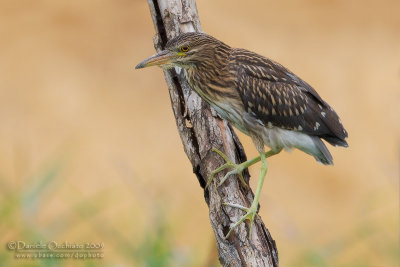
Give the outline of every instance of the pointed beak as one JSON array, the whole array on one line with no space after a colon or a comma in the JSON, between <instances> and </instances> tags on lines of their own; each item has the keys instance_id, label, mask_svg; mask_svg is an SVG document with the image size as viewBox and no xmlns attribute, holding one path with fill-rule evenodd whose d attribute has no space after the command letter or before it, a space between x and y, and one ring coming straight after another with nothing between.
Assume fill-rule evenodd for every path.
<instances>
[{"instance_id":1,"label":"pointed beak","mask_svg":"<svg viewBox=\"0 0 400 267\"><path fill-rule=\"evenodd\" d=\"M166 50L164 50L159 53L148 58L139 63L135 68L136 69L138 69L153 66L161 66L170 63L176 56L176 54L170 51Z\"/></svg>"}]
</instances>

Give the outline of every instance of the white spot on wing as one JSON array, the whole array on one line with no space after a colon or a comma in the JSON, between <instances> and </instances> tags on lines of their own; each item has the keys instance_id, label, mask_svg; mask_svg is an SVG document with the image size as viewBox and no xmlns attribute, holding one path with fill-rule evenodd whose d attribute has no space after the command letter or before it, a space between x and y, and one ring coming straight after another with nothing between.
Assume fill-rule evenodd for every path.
<instances>
[{"instance_id":1,"label":"white spot on wing","mask_svg":"<svg viewBox=\"0 0 400 267\"><path fill-rule=\"evenodd\" d=\"M177 74L180 74L182 70L183 69L179 67L175 67L175 72L176 70Z\"/></svg>"},{"instance_id":2,"label":"white spot on wing","mask_svg":"<svg viewBox=\"0 0 400 267\"><path fill-rule=\"evenodd\" d=\"M321 114L324 118L326 115L326 113L325 112L321 112Z\"/></svg>"}]
</instances>

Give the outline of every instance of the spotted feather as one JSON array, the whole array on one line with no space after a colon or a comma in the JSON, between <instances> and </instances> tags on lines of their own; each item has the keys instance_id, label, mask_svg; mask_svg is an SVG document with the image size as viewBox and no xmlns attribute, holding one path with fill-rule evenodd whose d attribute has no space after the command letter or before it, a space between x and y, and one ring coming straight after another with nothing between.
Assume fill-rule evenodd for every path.
<instances>
[{"instance_id":1,"label":"spotted feather","mask_svg":"<svg viewBox=\"0 0 400 267\"><path fill-rule=\"evenodd\" d=\"M257 56L252 52L242 49L234 49L230 57L231 62L236 62L231 67L237 69L238 77L237 88L245 108L249 112L253 114L266 125L268 124L285 129L297 131L321 138L332 144L347 147L347 143L345 140L347 133L342 125L338 116L334 110L323 100L313 88L283 66L264 57ZM248 103L252 103L251 107Z\"/></svg>"}]
</instances>

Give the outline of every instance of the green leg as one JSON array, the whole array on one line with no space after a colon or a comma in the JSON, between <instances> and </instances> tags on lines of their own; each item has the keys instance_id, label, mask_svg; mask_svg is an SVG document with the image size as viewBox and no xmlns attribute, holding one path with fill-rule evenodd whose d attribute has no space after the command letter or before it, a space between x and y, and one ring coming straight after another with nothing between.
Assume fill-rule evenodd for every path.
<instances>
[{"instance_id":1,"label":"green leg","mask_svg":"<svg viewBox=\"0 0 400 267\"><path fill-rule=\"evenodd\" d=\"M266 155L268 152L264 154L261 154L259 158L261 159L260 177L258 183L254 199L250 208L247 208L237 204L225 203L224 204L231 207L238 208L242 210L246 211L246 214L238 221L232 226L230 230L226 236L226 238L228 238L232 231L241 223L246 219L250 221L249 232L249 238L251 238L252 229L255 216L256 216L258 207L259 199L264 181L267 172L268 166L267 167Z\"/></svg>"},{"instance_id":2,"label":"green leg","mask_svg":"<svg viewBox=\"0 0 400 267\"><path fill-rule=\"evenodd\" d=\"M210 185L215 175L223 170L227 168L231 168L233 169L226 174L218 185L219 186L221 186L231 174L238 174L240 180L243 186L246 188L248 187L244 179L242 174L243 170L253 165L261 160L261 153L259 156L242 163L238 164L233 163L224 153L219 150L215 148L211 150L219 154L226 162L226 163L217 169L212 172L207 182L206 188ZM274 155L279 153L282 150L274 151L271 150L263 154L266 158L267 158Z\"/></svg>"}]
</instances>

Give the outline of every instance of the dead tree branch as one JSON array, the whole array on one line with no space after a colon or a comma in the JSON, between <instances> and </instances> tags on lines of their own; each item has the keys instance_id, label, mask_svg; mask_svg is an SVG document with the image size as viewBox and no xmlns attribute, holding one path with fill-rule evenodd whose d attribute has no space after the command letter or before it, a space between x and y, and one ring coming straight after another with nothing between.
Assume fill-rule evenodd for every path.
<instances>
[{"instance_id":1,"label":"dead tree branch","mask_svg":"<svg viewBox=\"0 0 400 267\"><path fill-rule=\"evenodd\" d=\"M182 70L177 69L164 71L165 78L170 92L171 102L177 125L184 148L202 188L204 188L211 171L225 163L218 155L210 150L214 147L220 149L237 163L245 161L246 157L241 144L231 127L214 112L186 83ZM231 177L220 187L216 189L215 182L209 189L204 191L204 196L208 206L210 219L217 243L220 263L224 266L278 266L278 255L275 243L259 216L255 221L251 241L248 236L248 226L243 223L231 234L227 241L225 237L229 230L230 225L238 220L243 215L243 211L222 205L226 202L236 203L245 206L250 206L253 199L253 191L242 188L236 177ZM161 51L168 40L184 32L195 31L202 31L197 10L195 0L148 0L149 5L156 32L154 39L154 44L157 51ZM250 176L246 170L244 176L247 182ZM216 181L222 178L222 173L216 177Z\"/></svg>"}]
</instances>

